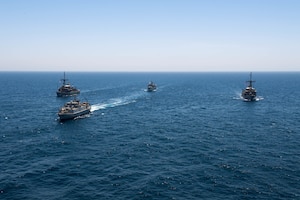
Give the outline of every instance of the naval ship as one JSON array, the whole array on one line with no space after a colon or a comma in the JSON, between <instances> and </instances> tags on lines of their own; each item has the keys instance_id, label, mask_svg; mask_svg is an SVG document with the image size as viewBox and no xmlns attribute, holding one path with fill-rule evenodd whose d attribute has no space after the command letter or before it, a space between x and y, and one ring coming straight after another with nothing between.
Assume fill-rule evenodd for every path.
<instances>
[{"instance_id":1,"label":"naval ship","mask_svg":"<svg viewBox=\"0 0 300 200\"><path fill-rule=\"evenodd\" d=\"M58 97L64 97L69 96L76 95L80 93L80 90L73 86L69 83L67 81L69 80L65 78L65 71L64 73L64 78L62 79L61 80L63 84L62 85L57 91L57 93L56 91Z\"/></svg>"},{"instance_id":2,"label":"naval ship","mask_svg":"<svg viewBox=\"0 0 300 200\"><path fill-rule=\"evenodd\" d=\"M91 112L91 105L87 102L81 102L75 98L69 102L65 103L65 105L59 109L58 115L61 122L62 121L72 119L83 115L88 114Z\"/></svg>"},{"instance_id":3,"label":"naval ship","mask_svg":"<svg viewBox=\"0 0 300 200\"><path fill-rule=\"evenodd\" d=\"M254 88L252 83L254 82L256 82L252 80L252 71L250 74L250 79L247 81L246 81L248 84L246 88L242 90L242 95L241 93L242 98L246 101L256 101L256 93L257 93L255 88Z\"/></svg>"},{"instance_id":4,"label":"naval ship","mask_svg":"<svg viewBox=\"0 0 300 200\"><path fill-rule=\"evenodd\" d=\"M151 92L156 91L157 86L156 85L154 82L150 81L147 86L147 92Z\"/></svg>"}]
</instances>

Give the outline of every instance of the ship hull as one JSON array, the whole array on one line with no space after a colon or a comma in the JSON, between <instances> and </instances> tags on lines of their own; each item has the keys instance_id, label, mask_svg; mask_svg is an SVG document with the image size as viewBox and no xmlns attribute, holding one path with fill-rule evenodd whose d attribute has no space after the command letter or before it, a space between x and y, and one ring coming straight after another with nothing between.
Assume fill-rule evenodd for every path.
<instances>
[{"instance_id":1,"label":"ship hull","mask_svg":"<svg viewBox=\"0 0 300 200\"><path fill-rule=\"evenodd\" d=\"M242 94L242 98L246 101L256 101L256 91L254 90L252 91L243 91Z\"/></svg>"},{"instance_id":2,"label":"ship hull","mask_svg":"<svg viewBox=\"0 0 300 200\"><path fill-rule=\"evenodd\" d=\"M70 113L58 113L58 114L60 121L68 120L73 119L80 116L85 115L90 113L90 108L76 112Z\"/></svg>"},{"instance_id":3,"label":"ship hull","mask_svg":"<svg viewBox=\"0 0 300 200\"><path fill-rule=\"evenodd\" d=\"M149 88L148 87L147 92L155 92L156 91L156 87L155 89Z\"/></svg>"},{"instance_id":4,"label":"ship hull","mask_svg":"<svg viewBox=\"0 0 300 200\"><path fill-rule=\"evenodd\" d=\"M256 96L252 96L244 95L241 97L245 100L243 101L256 101Z\"/></svg>"},{"instance_id":5,"label":"ship hull","mask_svg":"<svg viewBox=\"0 0 300 200\"><path fill-rule=\"evenodd\" d=\"M71 96L75 95L80 94L80 91L76 91L66 92L61 92L57 91L57 96L60 97L64 97Z\"/></svg>"}]
</instances>

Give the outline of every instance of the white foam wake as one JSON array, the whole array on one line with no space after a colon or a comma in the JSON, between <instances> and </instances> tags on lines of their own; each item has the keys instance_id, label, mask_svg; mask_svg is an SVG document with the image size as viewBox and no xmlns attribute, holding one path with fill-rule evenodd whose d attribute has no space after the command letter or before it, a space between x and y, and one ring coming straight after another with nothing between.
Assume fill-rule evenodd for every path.
<instances>
[{"instance_id":1,"label":"white foam wake","mask_svg":"<svg viewBox=\"0 0 300 200\"><path fill-rule=\"evenodd\" d=\"M91 108L91 112L103 109L110 108L114 107L121 106L133 103L135 103L139 97L140 98L143 94L141 93L134 93L134 94L127 96L118 98L114 98L110 99L106 102L92 105Z\"/></svg>"},{"instance_id":2,"label":"white foam wake","mask_svg":"<svg viewBox=\"0 0 300 200\"><path fill-rule=\"evenodd\" d=\"M239 95L235 97L233 97L233 99L238 100L248 101L246 100L240 95ZM260 96L257 96L255 99L255 101L259 101L264 100L264 98Z\"/></svg>"}]
</instances>

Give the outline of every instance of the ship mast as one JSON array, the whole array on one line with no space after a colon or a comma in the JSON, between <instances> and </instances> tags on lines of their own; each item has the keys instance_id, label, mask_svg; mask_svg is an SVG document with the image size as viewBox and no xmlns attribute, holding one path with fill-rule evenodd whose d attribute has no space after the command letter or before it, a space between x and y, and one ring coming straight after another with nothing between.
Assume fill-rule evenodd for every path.
<instances>
[{"instance_id":1,"label":"ship mast","mask_svg":"<svg viewBox=\"0 0 300 200\"><path fill-rule=\"evenodd\" d=\"M245 82L249 83L248 87L252 87L252 83L256 81L253 81L252 79L252 72L250 72L250 80Z\"/></svg>"},{"instance_id":2,"label":"ship mast","mask_svg":"<svg viewBox=\"0 0 300 200\"><path fill-rule=\"evenodd\" d=\"M69 80L65 78L65 71L64 74L64 78L60 80L63 81L63 85L66 85L66 81Z\"/></svg>"}]
</instances>

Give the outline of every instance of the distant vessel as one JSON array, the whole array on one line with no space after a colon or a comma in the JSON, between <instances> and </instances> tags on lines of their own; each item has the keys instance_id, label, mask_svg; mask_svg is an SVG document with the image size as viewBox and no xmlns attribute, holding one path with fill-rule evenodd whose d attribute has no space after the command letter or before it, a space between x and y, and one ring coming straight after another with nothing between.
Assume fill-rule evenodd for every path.
<instances>
[{"instance_id":1,"label":"distant vessel","mask_svg":"<svg viewBox=\"0 0 300 200\"><path fill-rule=\"evenodd\" d=\"M64 73L64 78L60 80L63 82L63 83L61 87L57 90L57 93L56 91L58 97L70 96L79 94L80 92L80 90L76 88L69 83L67 81L69 80L65 78L65 71Z\"/></svg>"},{"instance_id":2,"label":"distant vessel","mask_svg":"<svg viewBox=\"0 0 300 200\"><path fill-rule=\"evenodd\" d=\"M253 81L252 78L252 71L250 74L250 80L246 81L248 84L248 85L242 92L242 98L246 101L256 101L256 90L253 86L252 83L256 81Z\"/></svg>"},{"instance_id":3,"label":"distant vessel","mask_svg":"<svg viewBox=\"0 0 300 200\"><path fill-rule=\"evenodd\" d=\"M157 86L156 85L154 82L150 81L147 86L147 91L149 92L156 91Z\"/></svg>"},{"instance_id":4,"label":"distant vessel","mask_svg":"<svg viewBox=\"0 0 300 200\"><path fill-rule=\"evenodd\" d=\"M58 115L61 121L70 119L74 119L76 117L84 115L90 113L91 109L91 105L87 102L81 102L75 98L69 102L65 103L65 105L59 109Z\"/></svg>"}]
</instances>

